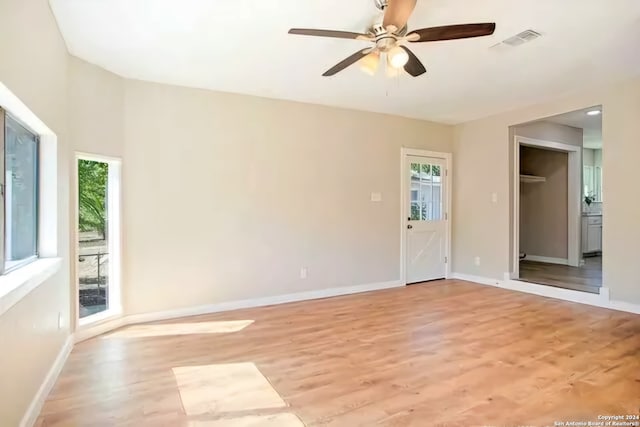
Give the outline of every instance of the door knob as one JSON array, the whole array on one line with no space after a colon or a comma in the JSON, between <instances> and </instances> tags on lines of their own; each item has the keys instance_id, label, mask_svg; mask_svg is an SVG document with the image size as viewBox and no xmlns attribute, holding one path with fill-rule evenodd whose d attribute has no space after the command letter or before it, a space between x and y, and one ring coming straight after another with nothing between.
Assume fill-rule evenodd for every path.
<instances>
[{"instance_id":1,"label":"door knob","mask_svg":"<svg viewBox=\"0 0 640 427\"><path fill-rule=\"evenodd\" d=\"M410 224L408 225L407 226L408 229L412 229L414 227Z\"/></svg>"}]
</instances>

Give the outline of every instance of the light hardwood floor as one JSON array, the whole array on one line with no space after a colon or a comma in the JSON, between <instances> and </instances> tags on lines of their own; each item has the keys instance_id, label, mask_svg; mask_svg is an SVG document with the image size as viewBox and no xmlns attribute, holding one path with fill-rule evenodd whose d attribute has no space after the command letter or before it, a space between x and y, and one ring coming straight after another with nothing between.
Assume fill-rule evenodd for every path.
<instances>
[{"instance_id":1,"label":"light hardwood floor","mask_svg":"<svg viewBox=\"0 0 640 427\"><path fill-rule=\"evenodd\" d=\"M586 292L593 293L599 293L602 282L602 256L585 258L585 264L581 267L574 267L563 265L544 263L524 260L520 262L520 279L524 281Z\"/></svg>"},{"instance_id":2,"label":"light hardwood floor","mask_svg":"<svg viewBox=\"0 0 640 427\"><path fill-rule=\"evenodd\" d=\"M459 281L445 281L343 297L237 311L124 328L77 345L42 410L37 426L177 426L204 427L261 425L278 427L383 425L406 426L553 425L554 421L595 421L598 415L638 414L640 407L640 316L561 301Z\"/></svg>"}]
</instances>

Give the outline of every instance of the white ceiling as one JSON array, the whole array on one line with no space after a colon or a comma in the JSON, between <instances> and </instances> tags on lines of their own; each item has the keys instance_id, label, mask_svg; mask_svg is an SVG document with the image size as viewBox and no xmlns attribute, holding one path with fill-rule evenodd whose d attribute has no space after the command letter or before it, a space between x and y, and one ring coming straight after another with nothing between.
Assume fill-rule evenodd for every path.
<instances>
[{"instance_id":1,"label":"white ceiling","mask_svg":"<svg viewBox=\"0 0 640 427\"><path fill-rule=\"evenodd\" d=\"M583 139L583 147L593 149L601 149L603 145L602 130L602 115L590 116L586 114L588 111L597 110L603 111L600 105L559 115L544 119L544 121L547 121L583 129L584 134Z\"/></svg>"},{"instance_id":2,"label":"white ceiling","mask_svg":"<svg viewBox=\"0 0 640 427\"><path fill-rule=\"evenodd\" d=\"M388 79L382 71L375 77L367 76L355 66L331 78L320 77L325 70L368 44L361 41L304 37L286 34L291 26L363 31L375 15L374 0L74 0L49 0L70 53L125 77L158 82L394 114L451 123L461 122L549 100L565 92L585 89L593 85L640 75L640 56L637 51L640 38L640 0L420 0L409 25L414 28L460 23L496 21L498 27L493 37L411 45L429 72L418 79L404 75L397 79ZM542 38L509 50L488 50L491 45L527 29L533 29L543 34Z\"/></svg>"}]
</instances>

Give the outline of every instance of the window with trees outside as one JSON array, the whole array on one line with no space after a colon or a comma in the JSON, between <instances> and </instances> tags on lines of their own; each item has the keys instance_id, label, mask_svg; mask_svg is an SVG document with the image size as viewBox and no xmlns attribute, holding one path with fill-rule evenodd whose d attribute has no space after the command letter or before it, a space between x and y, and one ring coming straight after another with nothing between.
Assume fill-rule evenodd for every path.
<instances>
[{"instance_id":1,"label":"window with trees outside","mask_svg":"<svg viewBox=\"0 0 640 427\"><path fill-rule=\"evenodd\" d=\"M77 154L76 159L78 192L77 193L77 256L78 314L81 326L121 312L119 283L120 267L119 209L120 179L120 161L87 154Z\"/></svg>"},{"instance_id":2,"label":"window with trees outside","mask_svg":"<svg viewBox=\"0 0 640 427\"><path fill-rule=\"evenodd\" d=\"M0 273L5 274L37 259L38 255L38 180L39 139L37 134L24 126L4 110L0 109L0 123L2 130L0 134L0 190L3 205L0 211L0 232L2 239L1 251Z\"/></svg>"}]
</instances>

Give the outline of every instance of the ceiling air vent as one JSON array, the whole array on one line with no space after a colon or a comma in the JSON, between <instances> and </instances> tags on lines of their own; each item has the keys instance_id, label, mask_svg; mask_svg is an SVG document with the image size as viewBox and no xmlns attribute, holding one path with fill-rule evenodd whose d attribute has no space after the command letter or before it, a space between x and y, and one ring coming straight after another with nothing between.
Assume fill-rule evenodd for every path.
<instances>
[{"instance_id":1,"label":"ceiling air vent","mask_svg":"<svg viewBox=\"0 0 640 427\"><path fill-rule=\"evenodd\" d=\"M506 39L501 42L494 45L489 48L492 49L497 49L504 48L508 46L512 47L516 47L541 37L541 34L533 30L527 30Z\"/></svg>"}]
</instances>

